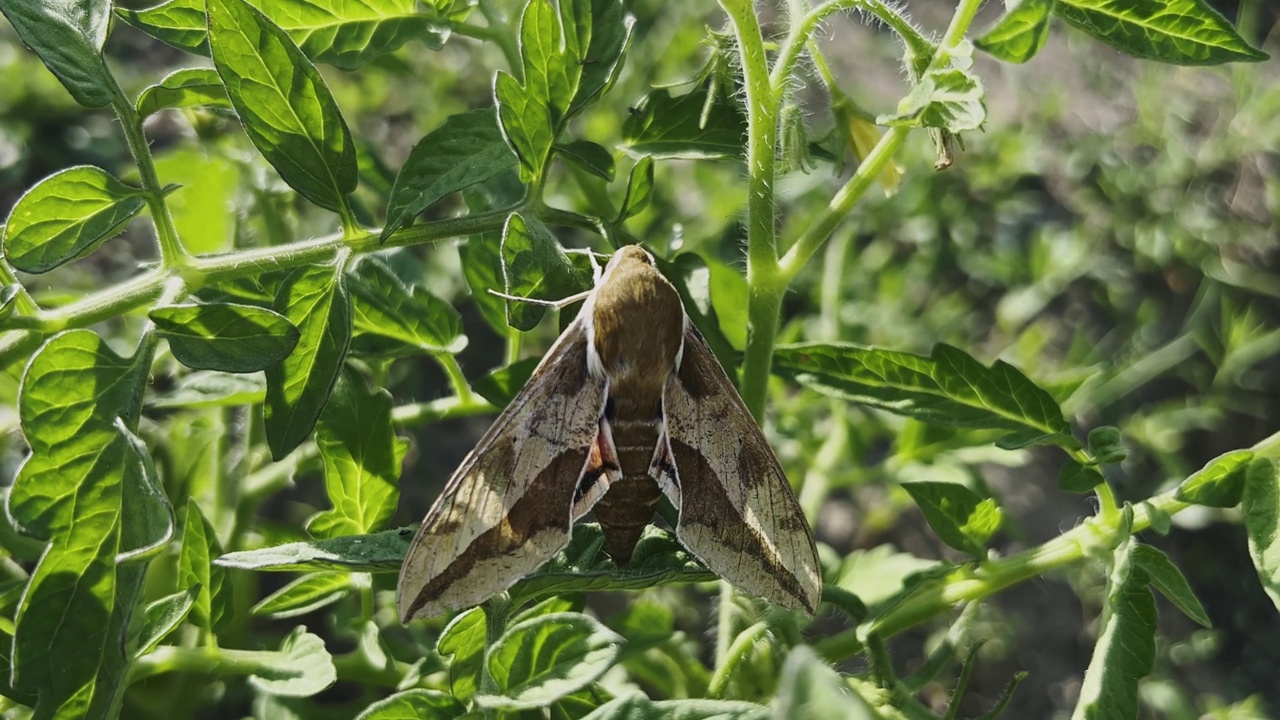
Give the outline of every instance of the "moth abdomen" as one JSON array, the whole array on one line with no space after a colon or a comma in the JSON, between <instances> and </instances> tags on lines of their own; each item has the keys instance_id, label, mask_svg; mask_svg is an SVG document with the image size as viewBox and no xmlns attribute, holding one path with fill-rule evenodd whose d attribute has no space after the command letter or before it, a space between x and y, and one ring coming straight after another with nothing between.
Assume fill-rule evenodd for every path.
<instances>
[{"instance_id":1,"label":"moth abdomen","mask_svg":"<svg viewBox=\"0 0 1280 720\"><path fill-rule=\"evenodd\" d=\"M627 565L646 526L652 521L661 493L656 482L646 474L626 475L619 481L613 484L594 508L595 515L605 537L606 548L615 564L620 567Z\"/></svg>"}]
</instances>

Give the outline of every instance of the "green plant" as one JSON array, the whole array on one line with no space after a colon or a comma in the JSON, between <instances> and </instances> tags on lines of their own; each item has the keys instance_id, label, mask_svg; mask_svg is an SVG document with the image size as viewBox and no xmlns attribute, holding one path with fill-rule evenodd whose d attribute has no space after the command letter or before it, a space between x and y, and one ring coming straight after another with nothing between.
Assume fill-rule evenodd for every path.
<instances>
[{"instance_id":1,"label":"green plant","mask_svg":"<svg viewBox=\"0 0 1280 720\"><path fill-rule=\"evenodd\" d=\"M30 452L9 491L4 594L7 710L51 717L159 716L217 695L216 682L189 693L189 677L247 678L258 717L318 716L310 699L338 680L354 685L345 717L478 716L630 717L789 716L802 706L834 716L932 717L920 694L945 671L957 673L945 716L954 718L978 658L973 629L982 599L1062 567L1100 571L1103 621L1075 711L1081 717L1136 717L1139 685L1157 655L1153 586L1198 623L1209 619L1173 562L1136 536L1190 507L1242 508L1258 575L1273 600L1280 594L1278 436L1222 455L1167 490L1121 502L1106 479L1127 453L1118 430L1100 425L1077 439L1057 392L1001 360L989 365L946 343L922 355L839 342L852 210L877 182L890 192L901 182L894 161L912 130L927 129L945 166L962 134L983 128L987 115L968 37L979 2L961 0L940 40L930 39L894 7L872 0L789 3L772 42L750 2L722 0L726 31L707 33L711 55L685 95L657 88L604 134L595 134L589 110L611 100L629 47L645 43L619 1L532 0L521 8L462 3L178 0L147 10L0 0L0 11L79 103L113 110L137 168L136 183L91 166L69 167L38 182L15 205L3 230L0 359L23 380L15 400ZM845 624L822 640L805 641L806 619L763 607L721 586L711 663L678 627L669 589L642 596L606 625L583 612L585 591L638 589L711 580L664 531L652 530L624 572L599 555L599 530L583 525L562 556L502 596L452 619L402 629L392 618L387 589L409 537L391 523L407 448L398 429L494 412L528 376L522 331L546 331L542 308L504 302L487 291L556 300L588 286L582 254L567 253L546 227L601 250L642 239L656 250L722 362L739 369L743 400L762 419L777 375L805 389L803 401L773 391L779 425L823 415L832 431L804 448L802 502L816 516L844 466L860 462L849 404L907 418L893 429L898 460L928 462L958 449L1048 446L1062 451L1060 486L1096 495L1097 513L1054 539L1002 559L986 549L1006 514L980 481L903 484L937 536L966 559L949 563L827 553L825 607ZM313 62L354 71L391 58L412 37L438 50L457 35L485 41L503 54L492 97L443 120L412 149L393 182L338 109L346 78L324 78ZM1188 65L1264 59L1200 0L1162 0L1119 11L1109 2L1022 0L976 42L995 59L1023 63L1042 47L1054 16L1134 56ZM873 120L840 86L814 33L825 22L852 9L873 15L901 39L910 84L896 110ZM142 129L146 116L173 109L188 113L209 153L207 176L239 177L245 216L233 243L174 208L203 204L165 181ZM46 273L99 250L145 208L154 226L155 263L78 299L40 298L13 273ZM114 17L187 52L212 57L213 67L183 68L134 96L124 91L101 51ZM677 209L654 167L683 157L712 202L728 197L743 226L689 218L700 254L665 241ZM462 317L450 301L465 285L480 316L503 342L503 367L469 382L462 368ZM917 672L899 678L885 642L960 608L951 628ZM780 176L852 154L858 166L833 194L825 184L788 205ZM830 99L833 133L811 142L793 83L812 74ZM320 475L330 506L304 520L295 508L264 512L297 478ZM249 614L286 619L324 610L325 627L300 626L268 651L251 641ZM421 259L398 249L429 246L462 237L460 277L426 276ZM452 391L448 398L397 404L383 386L408 394L425 357ZM779 328L787 292L817 286L816 329ZM311 208L297 209L224 120L233 113L258 153ZM726 262L720 236L746 240L745 279ZM255 589L263 569L303 573L265 597ZM1264 323L1239 316L1223 345L1261 337ZM635 161L616 191L617 156L596 140L622 143ZM838 673L827 665L865 657L867 673ZM824 247L829 257L817 282L803 274ZM297 240L294 228L334 226L341 231ZM997 714L1013 693L1017 675L988 710ZM235 683L226 702L233 713L247 692ZM661 701L630 694L641 683ZM745 188L725 181L745 169ZM871 593L869 573L889 587ZM688 43L669 62L689 61Z\"/></svg>"}]
</instances>

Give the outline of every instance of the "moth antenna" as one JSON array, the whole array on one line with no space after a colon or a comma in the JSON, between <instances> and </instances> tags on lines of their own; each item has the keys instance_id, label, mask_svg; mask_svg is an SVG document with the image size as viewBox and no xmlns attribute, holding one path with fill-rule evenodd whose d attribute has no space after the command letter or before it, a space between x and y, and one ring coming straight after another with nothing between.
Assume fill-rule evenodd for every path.
<instances>
[{"instance_id":1,"label":"moth antenna","mask_svg":"<svg viewBox=\"0 0 1280 720\"><path fill-rule=\"evenodd\" d=\"M488 292L493 295L504 299L514 301L557 308L562 309L572 304L586 299L591 294L590 290L585 291L557 300L547 300L535 298L512 295L500 292L490 288Z\"/></svg>"}]
</instances>

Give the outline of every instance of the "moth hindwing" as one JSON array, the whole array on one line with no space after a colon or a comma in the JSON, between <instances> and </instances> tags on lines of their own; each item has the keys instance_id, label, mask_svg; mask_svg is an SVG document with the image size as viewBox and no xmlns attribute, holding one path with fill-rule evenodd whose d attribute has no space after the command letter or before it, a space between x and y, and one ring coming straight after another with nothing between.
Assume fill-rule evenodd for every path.
<instances>
[{"instance_id":1,"label":"moth hindwing","mask_svg":"<svg viewBox=\"0 0 1280 720\"><path fill-rule=\"evenodd\" d=\"M528 382L455 471L421 525L402 566L397 591L398 608L403 621L478 604L533 572L568 543L573 523L592 510L605 533L606 546L615 563L625 566L663 494L678 509L677 538L706 566L742 590L787 607L815 612L821 592L820 568L812 534L777 459L723 369L685 313L676 290L657 270L649 253L633 245L616 252L578 314L537 367Z\"/></svg>"}]
</instances>

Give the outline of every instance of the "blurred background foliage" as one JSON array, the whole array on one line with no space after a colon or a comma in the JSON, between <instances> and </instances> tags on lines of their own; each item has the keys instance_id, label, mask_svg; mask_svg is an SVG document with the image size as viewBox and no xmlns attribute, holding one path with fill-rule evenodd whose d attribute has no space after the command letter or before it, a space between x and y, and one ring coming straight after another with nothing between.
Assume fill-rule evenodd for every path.
<instances>
[{"instance_id":1,"label":"blurred background foliage","mask_svg":"<svg viewBox=\"0 0 1280 720\"><path fill-rule=\"evenodd\" d=\"M1273 54L1270 62L1217 68L1180 68L1133 61L1058 25L1045 50L1025 67L978 60L991 111L985 132L969 135L950 170L934 172L932 149L920 135L898 159L906 174L892 197L874 190L787 299L782 340L835 338L918 353L947 341L987 361L1001 356L1056 393L1078 428L1118 425L1130 453L1110 479L1122 498L1140 499L1181 479L1224 450L1244 447L1275 431L1280 411L1280 60L1277 10L1268 2L1219 5L1250 42ZM902 480L952 479L982 486L1001 498L1007 521L995 547L1007 554L1052 538L1090 512L1087 498L1059 491L1051 452L994 450L982 438L832 403L778 382L770 410L776 446L793 477L804 477L802 501L818 524L818 538L840 553L871 596L912 568L910 557L948 557L897 484ZM1230 511L1191 509L1178 515L1174 532L1150 540L1175 557L1215 624L1203 630L1176 612L1161 612L1163 638L1156 670L1143 684L1144 718L1263 717L1280 711L1280 627L1249 563L1243 531ZM300 202L249 147L233 118L211 110L153 115L147 127L163 181L185 185L170 203L187 246L197 253L289 241L334 231L332 217ZM490 105L491 73L506 64L498 48L456 36L438 53L413 43L353 73L321 66L361 146L361 202L374 223L398 167L416 140L454 113ZM1098 608L1080 601L1106 582L1093 570L1016 587L976 612L973 634L986 639L964 712L981 713L1016 669L1031 671L1007 717L1054 717L1073 702L1089 653ZM127 177L133 166L109 110L85 111L0 22L0 217L39 178L72 164L94 164ZM654 200L630 229L658 252L696 250L712 261L712 296L742 293L740 229L745 194L734 163L658 162ZM629 106L657 85L695 78L708 57L707 30L723 21L714 4L636 0L636 38L618 87L578 121L574 136L616 147ZM901 93L900 53L888 34L849 16L828 22L822 38L842 90L874 113L889 110ZM503 364L503 346L469 302L454 243L389 252L394 270L459 304L470 343L460 362L471 379ZM398 521L414 522L488 421L477 417L414 427ZM255 532L274 543L295 538L305 518L325 503L317 463L305 463L243 489L255 501L213 503L264 516ZM228 426L250 422L243 415L193 411L149 417L143 432L165 435L173 457L157 457L167 476L201 494L201 458L226 449ZM44 304L130 276L152 250L137 226L133 242L108 242L91 259L24 282ZM106 51L130 95L193 59L117 22ZM839 183L829 164L816 163L782 181L783 223L800 228ZM398 402L432 400L449 392L441 371L426 359L385 368L383 381ZM10 365L0 379L0 478L11 481L24 451L14 407L21 365ZM796 94L812 140L837 153L832 117L815 78L797 78ZM185 706L224 691L178 676L132 692L131 703L151 692L152 710ZM941 637L921 631L898 639L889 649L908 672ZM562 165L549 184L554 204L585 207L584 184ZM921 26L939 32L952 4L938 0L908 6ZM269 623L240 612L231 633L282 636L292 623ZM236 591L245 607L271 589L272 577L245 576ZM100 329L124 348L137 331L118 322ZM676 624L696 635L706 609L675 614ZM545 323L524 347L538 353L555 331ZM154 382L159 395L172 383L161 365ZM580 233L564 231L568 246L592 241ZM974 26L982 29L1001 8L991 6ZM432 212L457 213L460 202Z\"/></svg>"}]
</instances>

